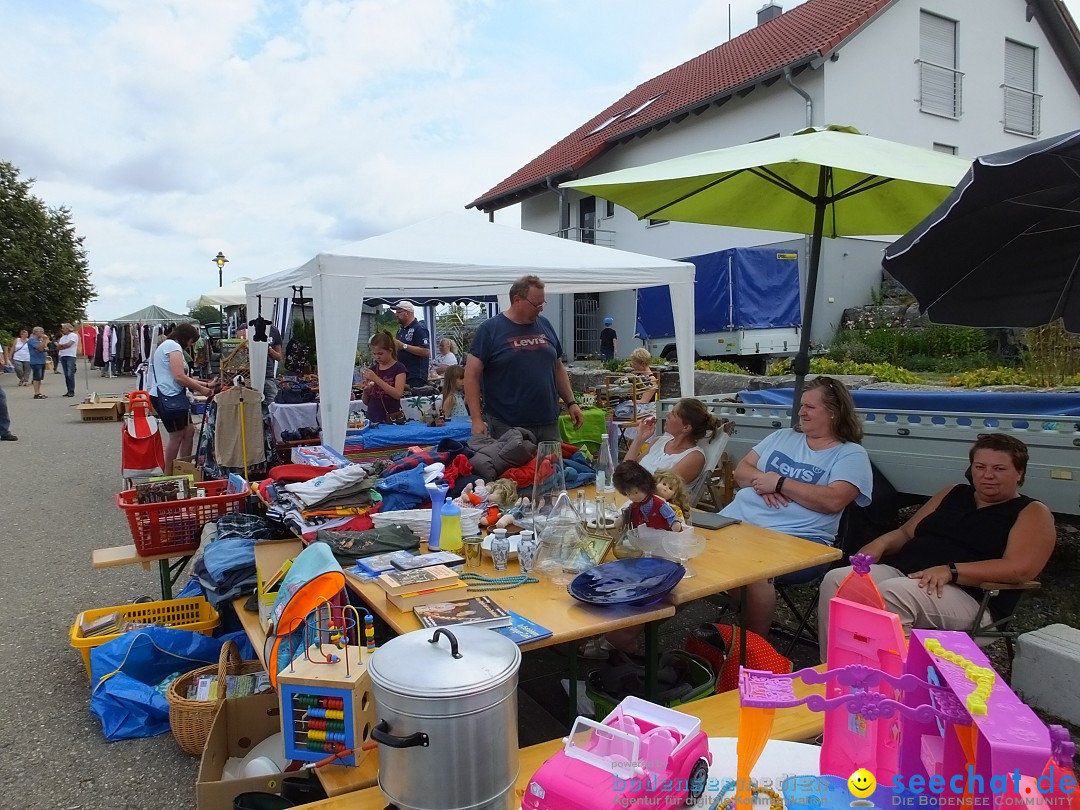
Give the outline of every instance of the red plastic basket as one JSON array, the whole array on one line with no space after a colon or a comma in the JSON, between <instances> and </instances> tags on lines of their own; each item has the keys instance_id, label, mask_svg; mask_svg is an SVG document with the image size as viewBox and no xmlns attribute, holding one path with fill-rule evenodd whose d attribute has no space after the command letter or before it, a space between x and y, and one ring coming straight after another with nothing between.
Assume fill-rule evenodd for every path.
<instances>
[{"instance_id":1,"label":"red plastic basket","mask_svg":"<svg viewBox=\"0 0 1080 810\"><path fill-rule=\"evenodd\" d=\"M197 486L206 491L206 497L151 504L137 504L135 490L124 490L117 495L117 505L126 512L137 555L146 556L178 552L194 551L200 546L202 525L230 512L239 512L248 493L226 494L227 481L204 481Z\"/></svg>"}]
</instances>

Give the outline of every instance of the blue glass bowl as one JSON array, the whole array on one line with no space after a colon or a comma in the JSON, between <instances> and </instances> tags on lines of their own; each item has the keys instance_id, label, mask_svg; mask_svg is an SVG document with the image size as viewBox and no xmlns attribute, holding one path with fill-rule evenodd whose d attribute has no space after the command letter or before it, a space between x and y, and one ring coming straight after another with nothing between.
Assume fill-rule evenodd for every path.
<instances>
[{"instance_id":1,"label":"blue glass bowl","mask_svg":"<svg viewBox=\"0 0 1080 810\"><path fill-rule=\"evenodd\" d=\"M638 607L650 605L662 599L683 577L686 569L678 563L660 558L634 558L618 560L596 566L578 575L567 587L570 595L582 602L597 605L629 605Z\"/></svg>"}]
</instances>

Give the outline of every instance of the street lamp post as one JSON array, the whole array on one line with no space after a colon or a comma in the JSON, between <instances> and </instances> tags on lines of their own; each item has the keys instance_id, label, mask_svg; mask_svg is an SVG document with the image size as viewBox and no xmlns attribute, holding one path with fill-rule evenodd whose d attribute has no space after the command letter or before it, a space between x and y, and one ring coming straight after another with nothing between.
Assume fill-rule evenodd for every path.
<instances>
[{"instance_id":1,"label":"street lamp post","mask_svg":"<svg viewBox=\"0 0 1080 810\"><path fill-rule=\"evenodd\" d=\"M219 289L223 287L223 265L229 261L220 250L212 260L217 266L219 274ZM224 333L223 312L223 308L219 303L219 352Z\"/></svg>"}]
</instances>

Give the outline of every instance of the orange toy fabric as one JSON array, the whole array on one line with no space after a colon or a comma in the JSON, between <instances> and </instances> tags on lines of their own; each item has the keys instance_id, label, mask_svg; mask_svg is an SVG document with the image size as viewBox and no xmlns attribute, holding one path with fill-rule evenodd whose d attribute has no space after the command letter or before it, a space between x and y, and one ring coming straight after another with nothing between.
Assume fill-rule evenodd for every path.
<instances>
[{"instance_id":1,"label":"orange toy fabric","mask_svg":"<svg viewBox=\"0 0 1080 810\"><path fill-rule=\"evenodd\" d=\"M739 629L727 624L715 624L723 639L727 650L726 655L715 647L699 640L692 635L687 638L686 651L699 655L709 661L714 670L718 674L716 692L720 693L737 688L739 673ZM748 631L746 645L746 668L767 671L779 674L786 674L792 671L792 662L782 655L765 639L754 632Z\"/></svg>"}]
</instances>

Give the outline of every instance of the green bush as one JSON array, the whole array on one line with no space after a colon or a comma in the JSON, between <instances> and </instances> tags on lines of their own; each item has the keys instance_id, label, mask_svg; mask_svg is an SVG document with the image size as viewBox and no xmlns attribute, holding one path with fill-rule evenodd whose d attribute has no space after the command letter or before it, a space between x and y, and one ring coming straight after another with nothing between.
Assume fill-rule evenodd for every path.
<instances>
[{"instance_id":1,"label":"green bush","mask_svg":"<svg viewBox=\"0 0 1080 810\"><path fill-rule=\"evenodd\" d=\"M880 353L872 347L860 341L848 341L835 341L830 348L828 355L829 359L839 362L850 361L862 363L869 363L882 362L884 359Z\"/></svg>"},{"instance_id":2,"label":"green bush","mask_svg":"<svg viewBox=\"0 0 1080 810\"><path fill-rule=\"evenodd\" d=\"M716 360L699 360L694 363L694 368L698 370L713 372L741 374L746 375L748 370L731 362Z\"/></svg>"},{"instance_id":3,"label":"green bush","mask_svg":"<svg viewBox=\"0 0 1080 810\"><path fill-rule=\"evenodd\" d=\"M922 381L908 370L886 363L862 363L850 361L837 361L824 357L810 359L810 374L841 375L864 375L873 376L884 382L917 384ZM776 376L792 373L791 359L782 358L770 366L768 374Z\"/></svg>"},{"instance_id":4,"label":"green bush","mask_svg":"<svg viewBox=\"0 0 1080 810\"><path fill-rule=\"evenodd\" d=\"M969 389L983 386L1006 385L1039 386L1039 380L1024 368L998 366L972 370L950 377L947 384L952 387L964 387Z\"/></svg>"},{"instance_id":5,"label":"green bush","mask_svg":"<svg viewBox=\"0 0 1080 810\"><path fill-rule=\"evenodd\" d=\"M606 370L615 373L624 370L625 361L617 359L602 362L602 367Z\"/></svg>"},{"instance_id":6,"label":"green bush","mask_svg":"<svg viewBox=\"0 0 1080 810\"><path fill-rule=\"evenodd\" d=\"M909 370L915 372L927 372L947 374L954 374L990 366L1000 360L987 352L980 352L972 355L957 357L946 357L933 355L919 354L909 355L903 359L902 365Z\"/></svg>"}]
</instances>

